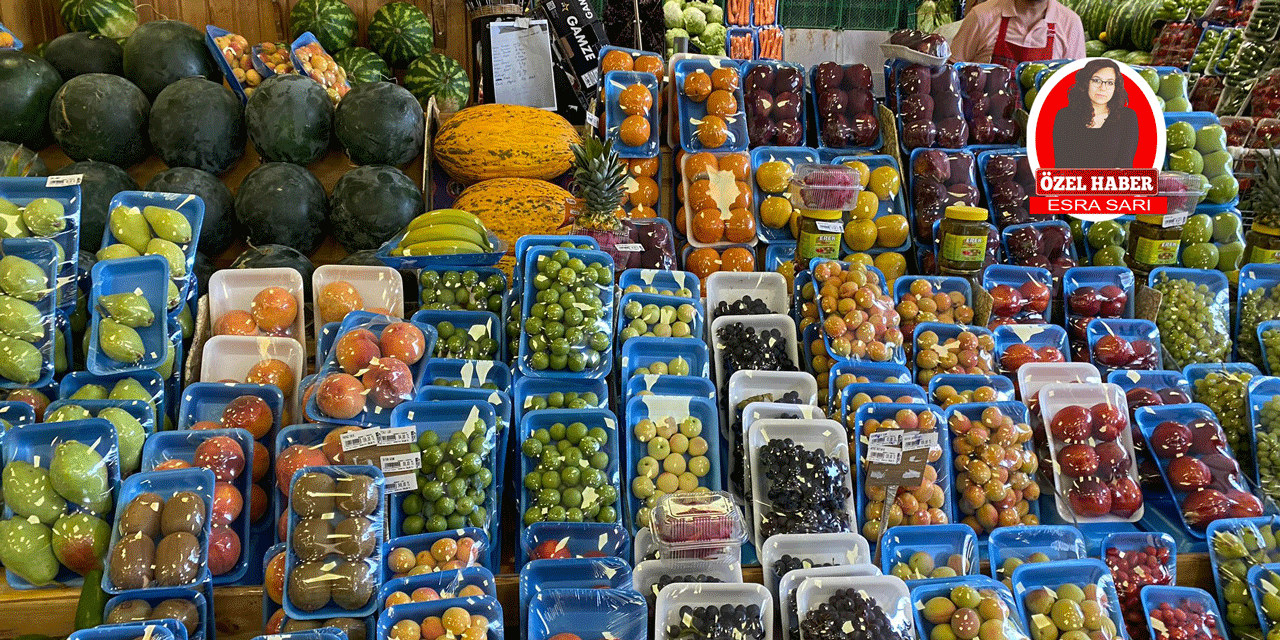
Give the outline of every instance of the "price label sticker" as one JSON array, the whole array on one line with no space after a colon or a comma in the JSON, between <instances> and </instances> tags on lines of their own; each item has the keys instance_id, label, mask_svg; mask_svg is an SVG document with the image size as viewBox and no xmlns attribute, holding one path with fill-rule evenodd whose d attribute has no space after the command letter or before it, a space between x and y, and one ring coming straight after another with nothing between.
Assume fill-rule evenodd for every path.
<instances>
[{"instance_id":1,"label":"price label sticker","mask_svg":"<svg viewBox=\"0 0 1280 640\"><path fill-rule=\"evenodd\" d=\"M893 429L895 430L878 431L869 435L868 440L869 446L896 446L902 444L903 434L903 430Z\"/></svg>"},{"instance_id":2,"label":"price label sticker","mask_svg":"<svg viewBox=\"0 0 1280 640\"><path fill-rule=\"evenodd\" d=\"M414 444L417 440L416 428L411 426L406 427L384 428L376 430L377 446L383 446L405 444Z\"/></svg>"},{"instance_id":3,"label":"price label sticker","mask_svg":"<svg viewBox=\"0 0 1280 640\"><path fill-rule=\"evenodd\" d=\"M872 464L893 465L900 464L902 457L902 450L896 447L876 445L873 445L868 448L867 457L867 461Z\"/></svg>"},{"instance_id":4,"label":"price label sticker","mask_svg":"<svg viewBox=\"0 0 1280 640\"><path fill-rule=\"evenodd\" d=\"M615 247L618 251L625 252L644 252L644 246L638 243L623 243L615 245Z\"/></svg>"},{"instance_id":5,"label":"price label sticker","mask_svg":"<svg viewBox=\"0 0 1280 640\"><path fill-rule=\"evenodd\" d=\"M1164 217L1162 226L1165 228L1184 225L1189 215L1185 212L1179 212L1181 213L1167 214Z\"/></svg>"},{"instance_id":6,"label":"price label sticker","mask_svg":"<svg viewBox=\"0 0 1280 640\"><path fill-rule=\"evenodd\" d=\"M587 124L594 128L598 127L599 123L599 117L595 113L591 112L587 112L585 115L585 119Z\"/></svg>"},{"instance_id":7,"label":"price label sticker","mask_svg":"<svg viewBox=\"0 0 1280 640\"><path fill-rule=\"evenodd\" d=\"M418 488L417 481L417 475L413 473L390 475L385 476L385 491L388 493L401 493L414 491Z\"/></svg>"},{"instance_id":8,"label":"price label sticker","mask_svg":"<svg viewBox=\"0 0 1280 640\"><path fill-rule=\"evenodd\" d=\"M902 451L911 451L919 449L928 449L933 447L939 441L935 432L917 433L904 434L901 445Z\"/></svg>"},{"instance_id":9,"label":"price label sticker","mask_svg":"<svg viewBox=\"0 0 1280 640\"><path fill-rule=\"evenodd\" d=\"M72 175L60 175L48 176L46 180L46 188L69 186L78 185L82 183L83 178L83 174L74 174Z\"/></svg>"},{"instance_id":10,"label":"price label sticker","mask_svg":"<svg viewBox=\"0 0 1280 640\"><path fill-rule=\"evenodd\" d=\"M378 429L363 429L361 430L345 432L340 437L341 445L343 451L351 451L378 445Z\"/></svg>"},{"instance_id":11,"label":"price label sticker","mask_svg":"<svg viewBox=\"0 0 1280 640\"><path fill-rule=\"evenodd\" d=\"M411 452L406 454L401 454L385 455L380 457L380 467L384 473L400 473L410 471L414 471L421 468L421 458L420 454Z\"/></svg>"}]
</instances>

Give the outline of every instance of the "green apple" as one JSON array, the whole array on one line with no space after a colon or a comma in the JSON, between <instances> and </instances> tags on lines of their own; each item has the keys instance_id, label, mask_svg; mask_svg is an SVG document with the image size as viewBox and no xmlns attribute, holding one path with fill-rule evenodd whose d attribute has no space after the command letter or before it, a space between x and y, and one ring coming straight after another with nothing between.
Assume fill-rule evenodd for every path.
<instances>
[{"instance_id":1,"label":"green apple","mask_svg":"<svg viewBox=\"0 0 1280 640\"><path fill-rule=\"evenodd\" d=\"M1203 157L1196 149L1185 148L1172 152L1169 156L1169 170L1193 174L1200 174L1203 168Z\"/></svg>"},{"instance_id":2,"label":"green apple","mask_svg":"<svg viewBox=\"0 0 1280 640\"><path fill-rule=\"evenodd\" d=\"M1222 126L1216 124L1206 126L1196 132L1196 139L1195 148L1202 154L1207 154L1216 151L1224 151L1226 148L1226 136L1225 131Z\"/></svg>"},{"instance_id":3,"label":"green apple","mask_svg":"<svg viewBox=\"0 0 1280 640\"><path fill-rule=\"evenodd\" d=\"M1181 235L1181 240L1184 245L1190 245L1210 242L1212 238L1213 224L1212 218L1207 214L1196 214L1189 217L1184 225Z\"/></svg>"},{"instance_id":4,"label":"green apple","mask_svg":"<svg viewBox=\"0 0 1280 640\"><path fill-rule=\"evenodd\" d=\"M1025 96L1024 100L1029 109L1029 107L1034 104L1038 91L1034 87L1029 89L1025 92Z\"/></svg>"},{"instance_id":5,"label":"green apple","mask_svg":"<svg viewBox=\"0 0 1280 640\"><path fill-rule=\"evenodd\" d=\"M1020 84L1027 89L1033 87L1036 75L1040 72L1047 68L1047 65L1040 63L1033 63L1025 66L1019 78Z\"/></svg>"},{"instance_id":6,"label":"green apple","mask_svg":"<svg viewBox=\"0 0 1280 640\"><path fill-rule=\"evenodd\" d=\"M1209 188L1207 199L1210 203L1217 204L1224 204L1232 200L1238 195L1239 189L1239 184L1236 178L1230 174L1220 175L1210 179Z\"/></svg>"},{"instance_id":7,"label":"green apple","mask_svg":"<svg viewBox=\"0 0 1280 640\"><path fill-rule=\"evenodd\" d=\"M1125 229L1117 220L1107 220L1093 223L1086 233L1086 238L1091 248L1098 250L1108 246L1124 246L1126 239Z\"/></svg>"},{"instance_id":8,"label":"green apple","mask_svg":"<svg viewBox=\"0 0 1280 640\"><path fill-rule=\"evenodd\" d=\"M1225 151L1216 151L1203 156L1203 168L1202 172L1206 177L1210 178L1231 173L1231 164L1232 160L1230 152Z\"/></svg>"},{"instance_id":9,"label":"green apple","mask_svg":"<svg viewBox=\"0 0 1280 640\"><path fill-rule=\"evenodd\" d=\"M1160 85L1160 80L1158 74L1155 69L1149 68L1144 68L1139 70L1139 74L1150 87L1153 92L1158 92Z\"/></svg>"},{"instance_id":10,"label":"green apple","mask_svg":"<svg viewBox=\"0 0 1280 640\"><path fill-rule=\"evenodd\" d=\"M1196 135L1195 129L1190 123L1184 122L1175 122L1167 127L1166 134L1167 141L1166 145L1169 152L1171 153L1178 150L1189 149L1195 145Z\"/></svg>"},{"instance_id":11,"label":"green apple","mask_svg":"<svg viewBox=\"0 0 1280 640\"><path fill-rule=\"evenodd\" d=\"M1093 266L1124 266L1125 262L1125 247L1117 245L1107 246L1093 254L1092 263Z\"/></svg>"},{"instance_id":12,"label":"green apple","mask_svg":"<svg viewBox=\"0 0 1280 640\"><path fill-rule=\"evenodd\" d=\"M1243 242L1238 240L1218 246L1219 260L1216 268L1221 271L1228 272L1234 271L1240 268L1245 247Z\"/></svg>"},{"instance_id":13,"label":"green apple","mask_svg":"<svg viewBox=\"0 0 1280 640\"><path fill-rule=\"evenodd\" d=\"M1225 211L1214 216L1213 227L1213 241L1220 244L1238 241L1242 239L1242 220L1238 213L1231 211Z\"/></svg>"},{"instance_id":14,"label":"green apple","mask_svg":"<svg viewBox=\"0 0 1280 640\"><path fill-rule=\"evenodd\" d=\"M1173 98L1166 101L1164 110L1166 113L1179 112L1188 112L1192 111L1192 106L1188 99L1184 97L1179 97L1177 98Z\"/></svg>"},{"instance_id":15,"label":"green apple","mask_svg":"<svg viewBox=\"0 0 1280 640\"><path fill-rule=\"evenodd\" d=\"M1184 249L1182 255L1182 262L1183 266L1188 268L1209 269L1215 268L1219 260L1219 253L1217 247L1211 243L1205 242L1188 245Z\"/></svg>"},{"instance_id":16,"label":"green apple","mask_svg":"<svg viewBox=\"0 0 1280 640\"><path fill-rule=\"evenodd\" d=\"M1167 101L1177 98L1187 98L1187 79L1185 75L1181 73L1170 73L1161 78L1157 92L1159 96Z\"/></svg>"}]
</instances>

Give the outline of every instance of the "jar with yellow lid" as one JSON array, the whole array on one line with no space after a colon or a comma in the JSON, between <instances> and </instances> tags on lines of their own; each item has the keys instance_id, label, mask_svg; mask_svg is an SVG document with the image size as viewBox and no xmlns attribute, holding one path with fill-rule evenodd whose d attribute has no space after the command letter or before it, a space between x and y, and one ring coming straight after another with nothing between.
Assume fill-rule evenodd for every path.
<instances>
[{"instance_id":1,"label":"jar with yellow lid","mask_svg":"<svg viewBox=\"0 0 1280 640\"><path fill-rule=\"evenodd\" d=\"M1249 231L1245 233L1246 246L1244 262L1251 264L1271 264L1280 263L1280 229L1263 225L1254 222Z\"/></svg>"},{"instance_id":2,"label":"jar with yellow lid","mask_svg":"<svg viewBox=\"0 0 1280 640\"><path fill-rule=\"evenodd\" d=\"M987 245L995 228L989 221L988 211L984 208L964 206L951 206L946 208L943 219L939 223L939 242L940 248L938 258L939 271L944 275L958 276L973 279L980 275L985 263L987 252Z\"/></svg>"},{"instance_id":3,"label":"jar with yellow lid","mask_svg":"<svg viewBox=\"0 0 1280 640\"><path fill-rule=\"evenodd\" d=\"M1130 225L1125 257L1126 265L1130 268L1144 281L1149 273L1158 267L1176 265L1178 261L1184 217L1155 214L1151 215L1137 215Z\"/></svg>"},{"instance_id":4,"label":"jar with yellow lid","mask_svg":"<svg viewBox=\"0 0 1280 640\"><path fill-rule=\"evenodd\" d=\"M799 209L799 230L795 252L795 259L798 270L808 268L810 261L814 258L838 259L844 227L842 210L819 210Z\"/></svg>"}]
</instances>

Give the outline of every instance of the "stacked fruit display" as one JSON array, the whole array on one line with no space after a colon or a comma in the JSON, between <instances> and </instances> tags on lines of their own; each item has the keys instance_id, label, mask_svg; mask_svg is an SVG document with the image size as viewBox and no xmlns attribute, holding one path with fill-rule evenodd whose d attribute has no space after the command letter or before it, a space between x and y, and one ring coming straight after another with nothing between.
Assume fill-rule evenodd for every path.
<instances>
[{"instance_id":1,"label":"stacked fruit display","mask_svg":"<svg viewBox=\"0 0 1280 640\"><path fill-rule=\"evenodd\" d=\"M376 605L374 597L377 590L379 566L383 561L381 546L383 500L385 495L381 474L371 467L323 467L302 471L295 475L291 488L288 546L283 604L286 615L295 618L327 618L347 612L354 616L367 615Z\"/></svg>"},{"instance_id":2,"label":"stacked fruit display","mask_svg":"<svg viewBox=\"0 0 1280 640\"><path fill-rule=\"evenodd\" d=\"M783 146L797 146L803 143L805 110L804 71L802 67L778 63L758 63L747 66L742 82L743 89L746 99L746 115L748 119L748 133L751 147L774 145Z\"/></svg>"},{"instance_id":3,"label":"stacked fruit display","mask_svg":"<svg viewBox=\"0 0 1280 640\"><path fill-rule=\"evenodd\" d=\"M815 99L818 129L823 147L840 149L876 147L880 136L880 126L872 93L871 70L863 64L841 66L833 62L823 62L812 70L811 86Z\"/></svg>"},{"instance_id":4,"label":"stacked fruit display","mask_svg":"<svg viewBox=\"0 0 1280 640\"><path fill-rule=\"evenodd\" d=\"M979 536L1002 526L1039 524L1039 517L1029 509L1039 498L1040 488L1034 479L1039 460L1030 446L1032 432L1024 410L1011 402L984 408L977 404L957 405L948 411L948 426L952 434L952 449L955 461L958 508L963 516L961 522L970 526Z\"/></svg>"},{"instance_id":5,"label":"stacked fruit display","mask_svg":"<svg viewBox=\"0 0 1280 640\"><path fill-rule=\"evenodd\" d=\"M1167 165L1170 170L1202 175L1209 181L1209 191L1205 199L1208 204L1221 205L1234 201L1238 194L1238 183L1231 170L1231 158L1228 152L1225 129L1215 121L1197 126L1191 122L1177 121L1170 123L1166 129L1167 149L1168 154Z\"/></svg>"},{"instance_id":6,"label":"stacked fruit display","mask_svg":"<svg viewBox=\"0 0 1280 640\"><path fill-rule=\"evenodd\" d=\"M1052 222L1035 222L1009 227L1003 233L1005 249L1012 263L1025 266L1048 269L1056 282L1060 280L1066 270L1076 266L1075 248L1070 228L1065 222L1054 221Z\"/></svg>"},{"instance_id":7,"label":"stacked fruit display","mask_svg":"<svg viewBox=\"0 0 1280 640\"><path fill-rule=\"evenodd\" d=\"M1167 23L1156 38L1153 51L1152 65L1163 66L1186 67L1191 61L1202 34L1202 30L1192 23L1186 22Z\"/></svg>"},{"instance_id":8,"label":"stacked fruit display","mask_svg":"<svg viewBox=\"0 0 1280 640\"><path fill-rule=\"evenodd\" d=\"M1059 510L1090 521L1111 516L1122 519L1139 518L1145 501L1137 483L1128 413L1123 394L1113 385L1100 386L1092 385L1073 391L1070 384L1053 383L1041 389L1042 413L1048 428L1055 464L1055 482L1070 503L1059 502ZM1054 400L1055 396L1073 398L1068 405Z\"/></svg>"},{"instance_id":9,"label":"stacked fruit display","mask_svg":"<svg viewBox=\"0 0 1280 640\"><path fill-rule=\"evenodd\" d=\"M1016 141L1017 133L1013 117L1018 105L1018 92L1011 72L1007 67L996 65L958 64L965 116L970 132L971 142L975 144L1011 144Z\"/></svg>"},{"instance_id":10,"label":"stacked fruit display","mask_svg":"<svg viewBox=\"0 0 1280 640\"><path fill-rule=\"evenodd\" d=\"M308 416L318 420L351 420L364 413L384 413L412 397L419 377L410 368L421 361L428 347L424 331L413 323L395 322L354 326L339 336L315 392L314 409L308 404ZM432 342L436 334L432 331Z\"/></svg>"},{"instance_id":11,"label":"stacked fruit display","mask_svg":"<svg viewBox=\"0 0 1280 640\"><path fill-rule=\"evenodd\" d=\"M980 206L981 196L977 186L976 161L972 153L966 150L949 152L940 150L931 149L911 154L911 194L913 205L913 227L916 240L926 246L932 246L934 238L934 223L942 219L946 207L955 205Z\"/></svg>"},{"instance_id":12,"label":"stacked fruit display","mask_svg":"<svg viewBox=\"0 0 1280 640\"><path fill-rule=\"evenodd\" d=\"M1229 517L1242 518L1262 515L1262 503L1244 488L1244 480L1240 468L1227 445L1224 432L1207 407L1163 407L1143 409L1137 415L1151 450L1155 454L1170 490L1178 502L1184 520L1189 527L1200 531L1218 519Z\"/></svg>"},{"instance_id":13,"label":"stacked fruit display","mask_svg":"<svg viewBox=\"0 0 1280 640\"><path fill-rule=\"evenodd\" d=\"M1030 222L1030 198L1035 192L1034 178L1026 154L995 152L983 159L979 159L980 170L985 181L994 222L1000 230L1011 225Z\"/></svg>"},{"instance_id":14,"label":"stacked fruit display","mask_svg":"<svg viewBox=\"0 0 1280 640\"><path fill-rule=\"evenodd\" d=\"M895 499L887 501L889 488L868 483L865 478L860 478L857 486L865 497L861 502L865 505L860 513L862 535L875 545L883 533L881 526L945 524L950 520L947 514L951 479L942 474L946 469L942 442L929 447L928 462L920 482L915 486L901 486L896 488ZM942 417L936 407L925 405L891 405L872 405L871 409L883 417L867 417L856 427L853 438L864 443L876 432L900 430L909 433L935 434L941 427ZM859 456L865 456L866 444L859 446ZM860 465L865 473L867 466L865 459ZM889 511L886 519L884 511L887 507Z\"/></svg>"},{"instance_id":15,"label":"stacked fruit display","mask_svg":"<svg viewBox=\"0 0 1280 640\"><path fill-rule=\"evenodd\" d=\"M898 70L896 85L903 147L908 150L924 147L959 148L969 143L969 126L963 116L961 86L958 71L952 66L929 67L922 65L910 65ZM1012 127L1012 121L999 120L997 125L993 123L993 136L1009 137L1002 127Z\"/></svg>"}]
</instances>

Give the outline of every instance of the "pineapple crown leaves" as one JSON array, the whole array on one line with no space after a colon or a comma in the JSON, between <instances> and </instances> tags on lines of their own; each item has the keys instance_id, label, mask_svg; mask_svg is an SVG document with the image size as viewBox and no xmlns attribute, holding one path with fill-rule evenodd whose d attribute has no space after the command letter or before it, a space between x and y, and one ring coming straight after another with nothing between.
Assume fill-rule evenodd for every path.
<instances>
[{"instance_id":1,"label":"pineapple crown leaves","mask_svg":"<svg viewBox=\"0 0 1280 640\"><path fill-rule=\"evenodd\" d=\"M33 167L36 161L35 159L25 162L22 160L24 148L19 146L10 157L6 158L0 173L0 177L23 177L27 176Z\"/></svg>"},{"instance_id":2,"label":"pineapple crown leaves","mask_svg":"<svg viewBox=\"0 0 1280 640\"><path fill-rule=\"evenodd\" d=\"M1275 228L1280 226L1280 151L1271 146L1265 153L1258 154L1259 158L1255 168L1255 174L1250 193L1250 199L1254 209L1254 219L1263 225Z\"/></svg>"},{"instance_id":3,"label":"pineapple crown leaves","mask_svg":"<svg viewBox=\"0 0 1280 640\"><path fill-rule=\"evenodd\" d=\"M579 224L609 228L617 226L616 212L624 197L627 180L626 171L611 140L602 140L591 131L582 142L571 145L571 151L574 157L574 178L573 191L583 203L583 211L579 217Z\"/></svg>"}]
</instances>

